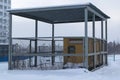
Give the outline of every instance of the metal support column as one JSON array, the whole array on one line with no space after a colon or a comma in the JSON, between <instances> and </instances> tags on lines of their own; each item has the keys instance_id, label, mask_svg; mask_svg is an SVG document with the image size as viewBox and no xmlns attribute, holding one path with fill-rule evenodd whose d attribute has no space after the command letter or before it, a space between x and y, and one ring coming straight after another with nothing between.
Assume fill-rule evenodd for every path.
<instances>
[{"instance_id":1,"label":"metal support column","mask_svg":"<svg viewBox=\"0 0 120 80\"><path fill-rule=\"evenodd\" d=\"M105 38L107 42L107 19L105 22Z\"/></svg>"},{"instance_id":2,"label":"metal support column","mask_svg":"<svg viewBox=\"0 0 120 80\"><path fill-rule=\"evenodd\" d=\"M29 48L29 52L31 55L32 49L32 40L30 40ZM30 55L29 58L29 65L31 68L31 61L32 63L31 57Z\"/></svg>"},{"instance_id":3,"label":"metal support column","mask_svg":"<svg viewBox=\"0 0 120 80\"><path fill-rule=\"evenodd\" d=\"M13 69L12 64L12 14L9 14L9 52L8 57L9 57L8 61L9 59L8 64L8 69L11 70Z\"/></svg>"},{"instance_id":4,"label":"metal support column","mask_svg":"<svg viewBox=\"0 0 120 80\"><path fill-rule=\"evenodd\" d=\"M96 68L96 58L97 60L96 55L96 44L95 31L95 14L93 14L93 46L94 58L94 68Z\"/></svg>"},{"instance_id":5,"label":"metal support column","mask_svg":"<svg viewBox=\"0 0 120 80\"><path fill-rule=\"evenodd\" d=\"M105 22L105 35L106 45L105 43L106 47L106 52L107 50L106 59L105 61L107 62L104 64L108 65L108 58L107 60L108 56L108 52L107 39L108 39L107 34L108 34L107 29L107 19Z\"/></svg>"},{"instance_id":6,"label":"metal support column","mask_svg":"<svg viewBox=\"0 0 120 80\"><path fill-rule=\"evenodd\" d=\"M85 61L85 68L89 69L87 68L89 67L88 64L88 9L86 7L84 11L85 17L84 15L85 21L85 48L84 46L85 50L84 48L85 52L84 50L85 54L84 52L85 55L85 59L84 57Z\"/></svg>"},{"instance_id":7,"label":"metal support column","mask_svg":"<svg viewBox=\"0 0 120 80\"><path fill-rule=\"evenodd\" d=\"M29 49L29 53L31 53L32 49L32 40L30 40Z\"/></svg>"},{"instance_id":8,"label":"metal support column","mask_svg":"<svg viewBox=\"0 0 120 80\"><path fill-rule=\"evenodd\" d=\"M104 38L103 37L104 33L103 24L103 20L101 20L101 48L100 46L101 50L100 51L104 52ZM104 58L103 58L102 57L104 56L104 54L102 54L103 56L102 56L101 56L100 60L101 62L101 58L102 58L103 59L102 62L104 65Z\"/></svg>"},{"instance_id":9,"label":"metal support column","mask_svg":"<svg viewBox=\"0 0 120 80\"><path fill-rule=\"evenodd\" d=\"M103 41L103 19L101 22L101 38Z\"/></svg>"},{"instance_id":10,"label":"metal support column","mask_svg":"<svg viewBox=\"0 0 120 80\"><path fill-rule=\"evenodd\" d=\"M55 46L54 33L54 24L52 24L52 54L55 54ZM52 65L54 65L55 61L55 56L52 56Z\"/></svg>"},{"instance_id":11,"label":"metal support column","mask_svg":"<svg viewBox=\"0 0 120 80\"><path fill-rule=\"evenodd\" d=\"M38 20L35 20L35 54L37 54L37 44L38 32ZM33 66L37 67L37 56L35 56L35 65Z\"/></svg>"}]
</instances>

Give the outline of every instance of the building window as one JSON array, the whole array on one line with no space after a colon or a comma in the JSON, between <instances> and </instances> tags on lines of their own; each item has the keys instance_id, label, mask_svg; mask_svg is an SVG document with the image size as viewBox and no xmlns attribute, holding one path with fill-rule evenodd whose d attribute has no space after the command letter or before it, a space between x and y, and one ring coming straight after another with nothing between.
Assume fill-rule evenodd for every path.
<instances>
[{"instance_id":1,"label":"building window","mask_svg":"<svg viewBox=\"0 0 120 80\"><path fill-rule=\"evenodd\" d=\"M6 43L6 40L0 40L0 43Z\"/></svg>"},{"instance_id":2,"label":"building window","mask_svg":"<svg viewBox=\"0 0 120 80\"><path fill-rule=\"evenodd\" d=\"M7 3L7 0L4 0L5 3Z\"/></svg>"},{"instance_id":3,"label":"building window","mask_svg":"<svg viewBox=\"0 0 120 80\"><path fill-rule=\"evenodd\" d=\"M0 2L3 2L3 0L0 0Z\"/></svg>"},{"instance_id":4,"label":"building window","mask_svg":"<svg viewBox=\"0 0 120 80\"><path fill-rule=\"evenodd\" d=\"M0 25L0 30L2 27L2 25Z\"/></svg>"},{"instance_id":5,"label":"building window","mask_svg":"<svg viewBox=\"0 0 120 80\"><path fill-rule=\"evenodd\" d=\"M4 17L8 16L7 15L7 13L4 13Z\"/></svg>"},{"instance_id":6,"label":"building window","mask_svg":"<svg viewBox=\"0 0 120 80\"><path fill-rule=\"evenodd\" d=\"M0 12L0 16L3 15L3 12Z\"/></svg>"},{"instance_id":7,"label":"building window","mask_svg":"<svg viewBox=\"0 0 120 80\"><path fill-rule=\"evenodd\" d=\"M7 8L7 6L4 6L5 11Z\"/></svg>"},{"instance_id":8,"label":"building window","mask_svg":"<svg viewBox=\"0 0 120 80\"><path fill-rule=\"evenodd\" d=\"M4 31L3 36L6 36L6 33Z\"/></svg>"},{"instance_id":9,"label":"building window","mask_svg":"<svg viewBox=\"0 0 120 80\"><path fill-rule=\"evenodd\" d=\"M3 7L4 6L0 5L0 9L3 9Z\"/></svg>"},{"instance_id":10,"label":"building window","mask_svg":"<svg viewBox=\"0 0 120 80\"><path fill-rule=\"evenodd\" d=\"M2 18L0 18L0 23L2 23Z\"/></svg>"},{"instance_id":11,"label":"building window","mask_svg":"<svg viewBox=\"0 0 120 80\"><path fill-rule=\"evenodd\" d=\"M3 24L6 24L7 22L7 20L5 18L3 21Z\"/></svg>"},{"instance_id":12,"label":"building window","mask_svg":"<svg viewBox=\"0 0 120 80\"><path fill-rule=\"evenodd\" d=\"M8 0L8 3L11 4L11 0Z\"/></svg>"},{"instance_id":13,"label":"building window","mask_svg":"<svg viewBox=\"0 0 120 80\"><path fill-rule=\"evenodd\" d=\"M4 27L5 31L7 28L5 25Z\"/></svg>"},{"instance_id":14,"label":"building window","mask_svg":"<svg viewBox=\"0 0 120 80\"><path fill-rule=\"evenodd\" d=\"M5 32L1 32L0 35L0 37L6 37L7 35L7 33Z\"/></svg>"},{"instance_id":15,"label":"building window","mask_svg":"<svg viewBox=\"0 0 120 80\"><path fill-rule=\"evenodd\" d=\"M7 8L10 9L10 7Z\"/></svg>"},{"instance_id":16,"label":"building window","mask_svg":"<svg viewBox=\"0 0 120 80\"><path fill-rule=\"evenodd\" d=\"M2 32L0 32L0 37L2 37Z\"/></svg>"}]
</instances>

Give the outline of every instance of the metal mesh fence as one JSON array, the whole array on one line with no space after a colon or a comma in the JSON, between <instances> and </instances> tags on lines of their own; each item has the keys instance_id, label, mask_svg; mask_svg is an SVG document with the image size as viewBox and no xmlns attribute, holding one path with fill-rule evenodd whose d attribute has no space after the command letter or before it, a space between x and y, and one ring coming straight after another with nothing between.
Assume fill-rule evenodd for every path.
<instances>
[{"instance_id":1,"label":"metal mesh fence","mask_svg":"<svg viewBox=\"0 0 120 80\"><path fill-rule=\"evenodd\" d=\"M30 39L24 38L25 39L21 38L14 38L13 41L13 49L12 54L13 52L12 64L14 69L39 69L43 70L52 69L59 69L63 68L63 56L54 56L55 58L54 66L52 63L52 57L54 57L50 54L52 54L52 40L49 38L46 39L46 37L43 41L43 39L37 39L37 45L37 49L35 49L35 42L36 40L31 38ZM62 54L63 52L63 44L60 44L64 42L61 40L55 40L55 53L53 54ZM37 60L37 66L35 66L35 57ZM36 50L38 51L35 51Z\"/></svg>"}]
</instances>

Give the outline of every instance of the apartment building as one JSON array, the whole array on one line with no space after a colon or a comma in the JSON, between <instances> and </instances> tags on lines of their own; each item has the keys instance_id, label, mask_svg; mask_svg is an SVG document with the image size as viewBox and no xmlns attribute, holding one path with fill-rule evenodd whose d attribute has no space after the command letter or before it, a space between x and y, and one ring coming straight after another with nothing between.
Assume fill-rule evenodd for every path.
<instances>
[{"instance_id":1,"label":"apartment building","mask_svg":"<svg viewBox=\"0 0 120 80\"><path fill-rule=\"evenodd\" d=\"M0 0L0 44L8 44L9 39L8 41L9 27L9 15L7 11L6 10L11 8L11 0Z\"/></svg>"}]
</instances>

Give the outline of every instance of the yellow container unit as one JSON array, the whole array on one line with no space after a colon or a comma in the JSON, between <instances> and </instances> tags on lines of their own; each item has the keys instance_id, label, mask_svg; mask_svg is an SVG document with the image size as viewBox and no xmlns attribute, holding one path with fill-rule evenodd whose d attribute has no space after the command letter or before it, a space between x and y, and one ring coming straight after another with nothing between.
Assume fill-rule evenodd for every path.
<instances>
[{"instance_id":1,"label":"yellow container unit","mask_svg":"<svg viewBox=\"0 0 120 80\"><path fill-rule=\"evenodd\" d=\"M83 42L84 44L83 40L84 42L83 38L64 38L64 53L67 54L82 54L84 52L83 48L84 50L83 45L84 45ZM65 56L64 59L64 64L71 63L83 63L83 56Z\"/></svg>"},{"instance_id":2,"label":"yellow container unit","mask_svg":"<svg viewBox=\"0 0 120 80\"><path fill-rule=\"evenodd\" d=\"M79 56L65 56L64 59L64 65L68 64L66 63L82 64L84 63L84 37L65 37L64 40L64 54L81 54L82 56L77 55ZM88 55L88 62L89 68L92 68L93 70L94 66L94 55L90 55L89 54L93 54L94 52L94 42L93 38L88 38L88 53L89 57ZM101 42L100 39L96 39L96 52L100 52L101 50L101 44L100 46ZM97 57L96 62L97 62L96 66L100 64L101 60L100 62L100 55L97 55ZM80 66L83 67L83 65Z\"/></svg>"},{"instance_id":3,"label":"yellow container unit","mask_svg":"<svg viewBox=\"0 0 120 80\"><path fill-rule=\"evenodd\" d=\"M97 54L100 53L101 47L100 43L102 42L98 39L96 39L96 55L97 53L96 57L97 58L96 61L96 66L99 66L100 62L100 54Z\"/></svg>"}]
</instances>

